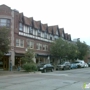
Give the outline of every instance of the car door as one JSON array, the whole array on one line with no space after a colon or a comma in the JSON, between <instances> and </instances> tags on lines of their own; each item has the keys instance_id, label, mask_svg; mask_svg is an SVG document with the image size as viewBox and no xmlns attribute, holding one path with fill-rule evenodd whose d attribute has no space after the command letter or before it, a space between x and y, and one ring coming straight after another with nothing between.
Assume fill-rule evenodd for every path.
<instances>
[{"instance_id":1,"label":"car door","mask_svg":"<svg viewBox=\"0 0 90 90\"><path fill-rule=\"evenodd\" d=\"M69 69L70 67L69 63L67 61L66 65L66 69Z\"/></svg>"}]
</instances>

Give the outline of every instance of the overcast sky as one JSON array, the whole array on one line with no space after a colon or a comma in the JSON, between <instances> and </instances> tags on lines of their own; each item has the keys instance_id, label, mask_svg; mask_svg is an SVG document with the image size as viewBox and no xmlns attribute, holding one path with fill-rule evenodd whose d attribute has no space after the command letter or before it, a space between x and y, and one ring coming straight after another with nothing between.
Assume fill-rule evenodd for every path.
<instances>
[{"instance_id":1,"label":"overcast sky","mask_svg":"<svg viewBox=\"0 0 90 90\"><path fill-rule=\"evenodd\" d=\"M64 28L66 34L67 33L71 34L72 41L75 38L80 38L81 41L85 41L89 46L90 44L90 0L0 0L0 4L5 4L12 8L10 9L15 9L19 11L19 12L23 12L25 16L29 17L33 17L35 21L36 20L41 20L42 23L47 23L49 25L58 25L60 29L61 28Z\"/></svg>"}]
</instances>

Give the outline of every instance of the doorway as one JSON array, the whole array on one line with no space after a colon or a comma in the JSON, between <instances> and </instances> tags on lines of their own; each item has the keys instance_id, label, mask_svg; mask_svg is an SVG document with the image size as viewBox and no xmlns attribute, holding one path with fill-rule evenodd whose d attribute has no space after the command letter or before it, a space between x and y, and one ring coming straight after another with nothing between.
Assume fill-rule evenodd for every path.
<instances>
[{"instance_id":1,"label":"doorway","mask_svg":"<svg viewBox=\"0 0 90 90\"><path fill-rule=\"evenodd\" d=\"M4 56L3 59L3 70L8 70L9 68L9 57L8 56Z\"/></svg>"}]
</instances>

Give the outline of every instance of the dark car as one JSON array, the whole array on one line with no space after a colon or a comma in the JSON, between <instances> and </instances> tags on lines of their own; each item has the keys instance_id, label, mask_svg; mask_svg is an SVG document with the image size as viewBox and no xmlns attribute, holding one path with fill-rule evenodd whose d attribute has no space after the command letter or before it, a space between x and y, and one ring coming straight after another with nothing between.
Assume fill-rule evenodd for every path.
<instances>
[{"instance_id":1,"label":"dark car","mask_svg":"<svg viewBox=\"0 0 90 90\"><path fill-rule=\"evenodd\" d=\"M71 69L76 69L77 67L76 63L71 63Z\"/></svg>"},{"instance_id":2,"label":"dark car","mask_svg":"<svg viewBox=\"0 0 90 90\"><path fill-rule=\"evenodd\" d=\"M71 65L70 62L64 62L61 64L57 65L56 70L62 70L71 69Z\"/></svg>"},{"instance_id":3,"label":"dark car","mask_svg":"<svg viewBox=\"0 0 90 90\"><path fill-rule=\"evenodd\" d=\"M90 66L90 61L88 64L89 68Z\"/></svg>"},{"instance_id":4,"label":"dark car","mask_svg":"<svg viewBox=\"0 0 90 90\"><path fill-rule=\"evenodd\" d=\"M49 71L53 72L54 68L54 66L50 64L40 64L38 67L38 71L45 72Z\"/></svg>"}]
</instances>

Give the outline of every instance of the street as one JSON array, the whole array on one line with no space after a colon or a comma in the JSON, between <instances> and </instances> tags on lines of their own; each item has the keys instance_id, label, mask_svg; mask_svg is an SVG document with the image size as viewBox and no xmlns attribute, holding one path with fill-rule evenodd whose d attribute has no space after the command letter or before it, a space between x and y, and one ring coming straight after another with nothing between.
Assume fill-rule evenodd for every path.
<instances>
[{"instance_id":1,"label":"street","mask_svg":"<svg viewBox=\"0 0 90 90\"><path fill-rule=\"evenodd\" d=\"M86 89L84 89L83 85L85 84L83 83L89 84L90 82L90 68L84 68L80 69L75 69L62 71L58 71L43 73L36 73L22 74L10 75L0 76L0 90L90 90L90 88Z\"/></svg>"}]
</instances>

